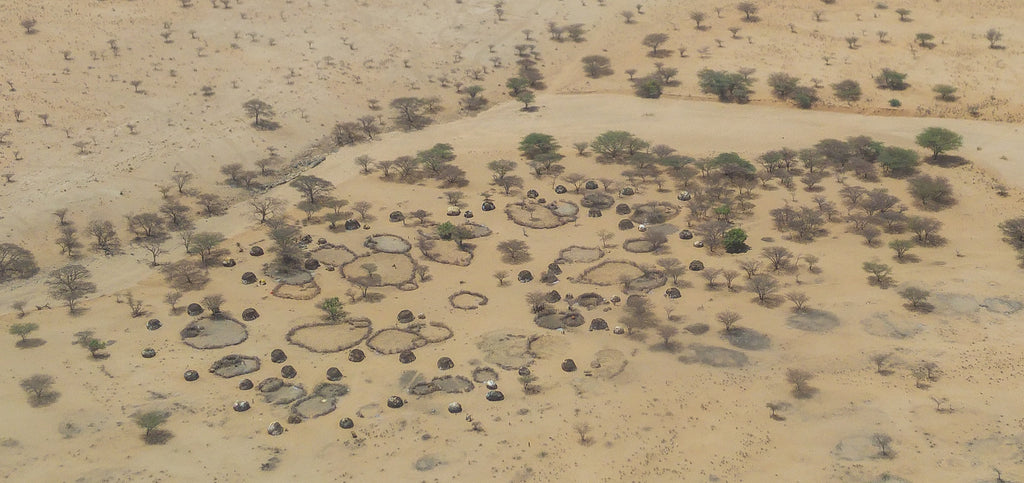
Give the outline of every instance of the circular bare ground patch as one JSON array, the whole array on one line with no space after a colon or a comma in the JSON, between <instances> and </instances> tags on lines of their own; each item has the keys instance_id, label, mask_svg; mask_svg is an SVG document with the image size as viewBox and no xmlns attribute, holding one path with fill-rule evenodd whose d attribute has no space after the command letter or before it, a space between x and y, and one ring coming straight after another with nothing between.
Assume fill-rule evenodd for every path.
<instances>
[{"instance_id":1,"label":"circular bare ground patch","mask_svg":"<svg viewBox=\"0 0 1024 483\"><path fill-rule=\"evenodd\" d=\"M281 298L299 300L311 300L320 294L320 286L314 281L310 281L305 283L299 284L282 283L276 286L272 291L272 295Z\"/></svg>"},{"instance_id":2,"label":"circular bare ground patch","mask_svg":"<svg viewBox=\"0 0 1024 483\"><path fill-rule=\"evenodd\" d=\"M204 318L189 323L180 333L182 339L185 344L198 349L213 349L236 345L245 341L248 336L246 327L240 322L227 318Z\"/></svg>"},{"instance_id":3,"label":"circular bare ground patch","mask_svg":"<svg viewBox=\"0 0 1024 483\"><path fill-rule=\"evenodd\" d=\"M323 264L339 266L349 263L356 258L356 254L343 245L326 246L326 245L312 251L317 259Z\"/></svg>"},{"instance_id":4,"label":"circular bare ground patch","mask_svg":"<svg viewBox=\"0 0 1024 483\"><path fill-rule=\"evenodd\" d=\"M290 404L306 396L306 390L300 385L285 384L272 391L264 391L264 401L270 404L281 405Z\"/></svg>"},{"instance_id":5,"label":"circular bare ground patch","mask_svg":"<svg viewBox=\"0 0 1024 483\"><path fill-rule=\"evenodd\" d=\"M427 324L418 323L409 325L405 329L414 332L425 339L429 343L438 343L450 339L455 334L447 325L437 322L431 322Z\"/></svg>"},{"instance_id":6,"label":"circular bare ground patch","mask_svg":"<svg viewBox=\"0 0 1024 483\"><path fill-rule=\"evenodd\" d=\"M575 220L579 209L575 204L565 201L553 202L547 205L541 205L530 201L510 204L506 208L506 213L515 224L532 228L545 229L559 227Z\"/></svg>"},{"instance_id":7,"label":"circular bare ground patch","mask_svg":"<svg viewBox=\"0 0 1024 483\"><path fill-rule=\"evenodd\" d=\"M455 293L448 298L451 305L455 308L466 310L474 310L488 303L488 298L482 294L464 290Z\"/></svg>"},{"instance_id":8,"label":"circular bare ground patch","mask_svg":"<svg viewBox=\"0 0 1024 483\"><path fill-rule=\"evenodd\" d=\"M292 413L297 415L305 419L309 419L314 418L328 414L332 412L336 409L337 398L322 397L317 395L313 395L304 398L295 402L291 409Z\"/></svg>"},{"instance_id":9,"label":"circular bare ground patch","mask_svg":"<svg viewBox=\"0 0 1024 483\"><path fill-rule=\"evenodd\" d=\"M608 260L589 268L582 273L577 281L581 283L585 283L604 286L618 285L624 277L632 280L643 276L644 272L636 263L628 261L616 261Z\"/></svg>"},{"instance_id":10,"label":"circular bare ground patch","mask_svg":"<svg viewBox=\"0 0 1024 483\"><path fill-rule=\"evenodd\" d=\"M811 332L828 332L840 325L839 318L833 313L822 310L810 309L797 312L787 318L787 325L796 329Z\"/></svg>"},{"instance_id":11,"label":"circular bare ground patch","mask_svg":"<svg viewBox=\"0 0 1024 483\"><path fill-rule=\"evenodd\" d=\"M597 376L608 379L615 377L623 371L627 365L628 361L624 353L615 349L605 349L598 351L595 355L594 361L598 367L592 369L592 373Z\"/></svg>"},{"instance_id":12,"label":"circular bare ground patch","mask_svg":"<svg viewBox=\"0 0 1024 483\"><path fill-rule=\"evenodd\" d=\"M230 378L257 371L260 367L260 361L258 357L235 354L231 354L224 357L214 363L208 371L221 377Z\"/></svg>"},{"instance_id":13,"label":"circular bare ground patch","mask_svg":"<svg viewBox=\"0 0 1024 483\"><path fill-rule=\"evenodd\" d=\"M532 364L536 356L529 347L534 338L523 335L509 333L502 331L495 331L482 335L477 342L477 347L484 355L485 360L506 370L516 370L521 367L526 367Z\"/></svg>"},{"instance_id":14,"label":"circular bare ground patch","mask_svg":"<svg viewBox=\"0 0 1024 483\"><path fill-rule=\"evenodd\" d=\"M629 239L623 242L622 247L625 250L634 253L648 253L654 251L656 248L654 244L648 240L641 238Z\"/></svg>"},{"instance_id":15,"label":"circular bare ground patch","mask_svg":"<svg viewBox=\"0 0 1024 483\"><path fill-rule=\"evenodd\" d=\"M473 370L472 375L473 381L477 383L483 383L487 381L492 380L497 381L499 377L497 371L492 368L488 367L478 367Z\"/></svg>"},{"instance_id":16,"label":"circular bare ground patch","mask_svg":"<svg viewBox=\"0 0 1024 483\"><path fill-rule=\"evenodd\" d=\"M642 204L634 207L630 215L630 219L637 223L651 225L664 223L677 216L680 212L679 207L667 202L654 202Z\"/></svg>"},{"instance_id":17,"label":"circular bare ground patch","mask_svg":"<svg viewBox=\"0 0 1024 483\"><path fill-rule=\"evenodd\" d=\"M473 254L466 250L460 249L456 242L421 237L418 243L418 247L422 253L427 259L440 263L458 266L469 266L473 258Z\"/></svg>"},{"instance_id":18,"label":"circular bare ground patch","mask_svg":"<svg viewBox=\"0 0 1024 483\"><path fill-rule=\"evenodd\" d=\"M997 297L995 298L985 298L982 304L982 307L991 312L1007 315L1011 315L1019 311L1024 307L1024 303L1018 300L1011 299L1006 297Z\"/></svg>"},{"instance_id":19,"label":"circular bare ground patch","mask_svg":"<svg viewBox=\"0 0 1024 483\"><path fill-rule=\"evenodd\" d=\"M345 278L354 276L363 277L367 275L366 271L362 266L366 264L371 264L376 266L373 286L398 286L414 281L414 269L416 265L412 257L404 253L393 253L378 252L354 259L340 268L341 276Z\"/></svg>"},{"instance_id":20,"label":"circular bare ground patch","mask_svg":"<svg viewBox=\"0 0 1024 483\"><path fill-rule=\"evenodd\" d=\"M922 324L917 323L907 320L894 317L890 314L886 313L876 313L860 322L866 332L872 335L883 337L898 339L905 339L913 337L923 330Z\"/></svg>"},{"instance_id":21,"label":"circular bare ground patch","mask_svg":"<svg viewBox=\"0 0 1024 483\"><path fill-rule=\"evenodd\" d=\"M572 245L560 251L556 263L587 263L596 261L604 256L604 250L594 247L585 247Z\"/></svg>"},{"instance_id":22,"label":"circular bare ground patch","mask_svg":"<svg viewBox=\"0 0 1024 483\"><path fill-rule=\"evenodd\" d=\"M399 254L408 252L412 248L411 243L399 236L390 234L375 234L366 238L363 245L367 248L380 252Z\"/></svg>"},{"instance_id":23,"label":"circular bare ground patch","mask_svg":"<svg viewBox=\"0 0 1024 483\"><path fill-rule=\"evenodd\" d=\"M381 354L394 354L415 349L423 346L427 344L428 340L417 333L410 330L390 328L378 331L366 341L366 345L375 351Z\"/></svg>"},{"instance_id":24,"label":"circular bare ground patch","mask_svg":"<svg viewBox=\"0 0 1024 483\"><path fill-rule=\"evenodd\" d=\"M443 392L456 394L468 392L474 389L474 383L464 376L456 376L448 375L446 376L436 377L428 382L420 382L412 386L409 390L410 393L416 395L427 395L436 392Z\"/></svg>"},{"instance_id":25,"label":"circular bare ground patch","mask_svg":"<svg viewBox=\"0 0 1024 483\"><path fill-rule=\"evenodd\" d=\"M645 273L641 276L631 280L626 285L626 289L630 291L641 291L646 292L662 286L667 283L667 277L661 272L655 271L651 271Z\"/></svg>"},{"instance_id":26,"label":"circular bare ground patch","mask_svg":"<svg viewBox=\"0 0 1024 483\"><path fill-rule=\"evenodd\" d=\"M286 340L290 343L318 353L330 353L344 351L356 346L368 337L372 330L371 322L367 319L352 319L339 322L322 322L310 317L312 321L293 327L286 335Z\"/></svg>"},{"instance_id":27,"label":"circular bare ground patch","mask_svg":"<svg viewBox=\"0 0 1024 483\"><path fill-rule=\"evenodd\" d=\"M748 360L747 356L743 353L737 350L699 344L691 344L684 349L678 360L684 363L691 364L696 363L713 367L730 367L734 368L741 367L747 364Z\"/></svg>"}]
</instances>

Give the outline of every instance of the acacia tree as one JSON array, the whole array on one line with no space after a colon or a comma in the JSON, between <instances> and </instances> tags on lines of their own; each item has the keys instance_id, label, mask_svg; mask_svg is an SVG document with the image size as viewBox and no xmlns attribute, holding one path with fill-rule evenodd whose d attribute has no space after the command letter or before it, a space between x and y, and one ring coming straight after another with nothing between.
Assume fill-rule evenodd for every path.
<instances>
[{"instance_id":1,"label":"acacia tree","mask_svg":"<svg viewBox=\"0 0 1024 483\"><path fill-rule=\"evenodd\" d=\"M247 115L254 118L253 127L261 128L269 126L268 122L274 117L275 113L271 105L259 99L251 99L243 104L243 109Z\"/></svg>"},{"instance_id":2,"label":"acacia tree","mask_svg":"<svg viewBox=\"0 0 1024 483\"><path fill-rule=\"evenodd\" d=\"M607 57L599 55L591 55L582 57L583 69L587 76L595 79L604 76L612 74L611 63Z\"/></svg>"},{"instance_id":3,"label":"acacia tree","mask_svg":"<svg viewBox=\"0 0 1024 483\"><path fill-rule=\"evenodd\" d=\"M530 256L527 243L521 240L506 240L498 243L497 248L503 255L503 259L506 263L513 264L522 263L529 260Z\"/></svg>"},{"instance_id":4,"label":"acacia tree","mask_svg":"<svg viewBox=\"0 0 1024 483\"><path fill-rule=\"evenodd\" d=\"M312 175L301 175L292 180L289 185L296 189L305 196L310 203L317 204L320 198L335 189L334 184L328 180Z\"/></svg>"},{"instance_id":5,"label":"acacia tree","mask_svg":"<svg viewBox=\"0 0 1024 483\"><path fill-rule=\"evenodd\" d=\"M759 11L759 7L752 2L748 1L745 1L740 3L735 7L741 12L745 14L744 21L749 22L755 22L760 19L755 15Z\"/></svg>"},{"instance_id":6,"label":"acacia tree","mask_svg":"<svg viewBox=\"0 0 1024 483\"><path fill-rule=\"evenodd\" d=\"M56 394L49 392L54 382L53 376L40 374L35 374L20 381L20 387L27 392L31 394L31 399L30 403L34 406L42 406L54 401Z\"/></svg>"},{"instance_id":7,"label":"acacia tree","mask_svg":"<svg viewBox=\"0 0 1024 483\"><path fill-rule=\"evenodd\" d=\"M919 310L927 307L927 299L930 295L930 291L917 287L911 286L905 288L899 292L900 296L907 300L909 305L912 310Z\"/></svg>"},{"instance_id":8,"label":"acacia tree","mask_svg":"<svg viewBox=\"0 0 1024 483\"><path fill-rule=\"evenodd\" d=\"M794 385L792 393L795 397L802 399L810 398L817 391L812 387L807 382L814 377L811 373L803 370L791 368L787 370L786 380L790 383Z\"/></svg>"},{"instance_id":9,"label":"acacia tree","mask_svg":"<svg viewBox=\"0 0 1024 483\"><path fill-rule=\"evenodd\" d=\"M691 11L689 14L689 18L695 22L695 29L699 30L703 30L705 27L701 24L707 17L706 13L701 11Z\"/></svg>"},{"instance_id":10,"label":"acacia tree","mask_svg":"<svg viewBox=\"0 0 1024 483\"><path fill-rule=\"evenodd\" d=\"M205 266L214 261L217 257L217 246L225 240L224 234L216 232L201 232L196 234L192 237L191 246L188 252L192 254L198 254L201 259L201 263Z\"/></svg>"},{"instance_id":11,"label":"acacia tree","mask_svg":"<svg viewBox=\"0 0 1024 483\"><path fill-rule=\"evenodd\" d=\"M942 153L959 149L962 146L963 140L962 136L950 130L939 127L928 127L916 137L916 143L922 147L931 150L933 154L932 159L937 160Z\"/></svg>"},{"instance_id":12,"label":"acacia tree","mask_svg":"<svg viewBox=\"0 0 1024 483\"><path fill-rule=\"evenodd\" d=\"M33 255L30 251L12 243L0 243L0 283L16 278L22 279L29 278L39 272Z\"/></svg>"},{"instance_id":13,"label":"acacia tree","mask_svg":"<svg viewBox=\"0 0 1024 483\"><path fill-rule=\"evenodd\" d=\"M153 444L156 442L154 436L155 435L154 430L155 430L169 419L169 413L162 411L149 411L140 414L135 417L135 421L138 426L146 430L143 436L144 441L148 444Z\"/></svg>"},{"instance_id":14,"label":"acacia tree","mask_svg":"<svg viewBox=\"0 0 1024 483\"><path fill-rule=\"evenodd\" d=\"M257 217L260 224L265 223L269 217L272 217L280 211L284 206L284 202L278 198L268 197L257 197L251 198L248 202L253 211L254 216Z\"/></svg>"},{"instance_id":15,"label":"acacia tree","mask_svg":"<svg viewBox=\"0 0 1024 483\"><path fill-rule=\"evenodd\" d=\"M735 324L742 318L741 315L733 311L723 311L716 314L716 318L724 327L724 331L731 333L734 329Z\"/></svg>"},{"instance_id":16,"label":"acacia tree","mask_svg":"<svg viewBox=\"0 0 1024 483\"><path fill-rule=\"evenodd\" d=\"M16 323L11 325L9 329L9 334L18 336L21 338L20 343L24 343L28 335L32 332L38 329L38 324L34 323Z\"/></svg>"},{"instance_id":17,"label":"acacia tree","mask_svg":"<svg viewBox=\"0 0 1024 483\"><path fill-rule=\"evenodd\" d=\"M70 314L75 312L77 302L83 297L96 291L96 285L88 280L93 274L82 265L70 264L55 270L51 271L46 282L49 287L50 296L63 300L67 306Z\"/></svg>"},{"instance_id":18,"label":"acacia tree","mask_svg":"<svg viewBox=\"0 0 1024 483\"><path fill-rule=\"evenodd\" d=\"M652 49L648 56L655 57L659 56L658 47L668 41L669 36L664 33L652 33L647 35L646 35L642 41L642 45L643 45Z\"/></svg>"},{"instance_id":19,"label":"acacia tree","mask_svg":"<svg viewBox=\"0 0 1024 483\"><path fill-rule=\"evenodd\" d=\"M994 28L991 28L986 31L985 37L990 43L989 49L997 49L1002 48L997 45L998 41L1002 39L1003 35L1000 31Z\"/></svg>"},{"instance_id":20,"label":"acacia tree","mask_svg":"<svg viewBox=\"0 0 1024 483\"><path fill-rule=\"evenodd\" d=\"M891 271L891 267L888 265L876 262L864 262L862 266L863 270L869 273L874 277L872 281L873 283L878 285L883 288L886 288L891 282L890 276Z\"/></svg>"},{"instance_id":21,"label":"acacia tree","mask_svg":"<svg viewBox=\"0 0 1024 483\"><path fill-rule=\"evenodd\" d=\"M396 123L400 126L407 130L416 130L421 129L430 123L431 119L424 115L434 103L429 99L414 97L400 97L391 101L390 105L396 112Z\"/></svg>"},{"instance_id":22,"label":"acacia tree","mask_svg":"<svg viewBox=\"0 0 1024 483\"><path fill-rule=\"evenodd\" d=\"M779 246L772 246L762 249L762 256L771 264L773 272L782 269L786 269L793 258L793 254L787 248Z\"/></svg>"},{"instance_id":23,"label":"acacia tree","mask_svg":"<svg viewBox=\"0 0 1024 483\"><path fill-rule=\"evenodd\" d=\"M772 296L779 288L779 284L778 280L771 276L766 274L760 274L752 277L748 280L747 285L748 289L756 294L759 302L764 303L769 300Z\"/></svg>"}]
</instances>

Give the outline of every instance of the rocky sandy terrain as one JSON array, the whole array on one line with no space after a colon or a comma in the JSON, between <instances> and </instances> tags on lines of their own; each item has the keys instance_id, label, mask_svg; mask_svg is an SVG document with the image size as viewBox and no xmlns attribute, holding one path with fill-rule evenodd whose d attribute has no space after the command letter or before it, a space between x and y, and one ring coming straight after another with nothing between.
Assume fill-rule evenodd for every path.
<instances>
[{"instance_id":1,"label":"rocky sandy terrain","mask_svg":"<svg viewBox=\"0 0 1024 483\"><path fill-rule=\"evenodd\" d=\"M754 1L750 15L718 2L492 2L224 1L91 1L18 3L0 12L5 87L0 117L0 242L31 251L38 272L0 282L0 325L11 329L0 396L9 415L0 436L0 474L13 481L365 479L547 481L1014 481L1024 479L1023 413L1010 392L1023 383L1018 331L1024 288L1007 221L1021 214L1021 101L1016 95L1023 14L1014 1ZM704 68L751 78L748 102L722 102L698 83ZM83 267L92 284L69 311L51 273L69 265ZM775 96L769 80L781 71L818 97L806 110L795 96ZM917 137L934 126L963 137L935 159ZM904 90L879 89L874 79L886 67L906 74ZM860 100L840 100L831 86L848 79L860 83ZM606 56L611 74L587 76L581 58ZM660 76L658 98L640 98L635 91L652 72ZM721 246L723 233L738 227L747 236L733 254ZM945 178L943 197L923 198L915 185ZM258 125L242 105L252 99L273 109ZM527 77L532 98L510 96L509 78ZM631 134L622 154L607 149L616 131ZM416 98L414 120L392 105L398 98ZM550 134L558 149L529 142L531 133ZM97 247L97 233L116 236L120 246ZM778 156L784 147L793 150L788 170Z\"/></svg>"}]
</instances>

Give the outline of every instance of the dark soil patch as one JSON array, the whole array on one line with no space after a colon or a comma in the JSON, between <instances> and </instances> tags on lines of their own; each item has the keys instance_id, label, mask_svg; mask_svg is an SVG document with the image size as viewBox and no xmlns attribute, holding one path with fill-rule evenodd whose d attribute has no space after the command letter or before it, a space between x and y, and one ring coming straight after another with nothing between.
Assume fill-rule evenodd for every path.
<instances>
[{"instance_id":1,"label":"dark soil patch","mask_svg":"<svg viewBox=\"0 0 1024 483\"><path fill-rule=\"evenodd\" d=\"M764 350L769 349L771 345L770 338L766 335L745 327L739 327L731 330L722 332L722 338L735 347L747 350Z\"/></svg>"},{"instance_id":2,"label":"dark soil patch","mask_svg":"<svg viewBox=\"0 0 1024 483\"><path fill-rule=\"evenodd\" d=\"M678 360L684 363L691 364L696 363L714 367L727 367L736 368L744 366L748 363L748 359L745 354L737 350L699 344L691 344L683 349L683 354L679 356Z\"/></svg>"},{"instance_id":3,"label":"dark soil patch","mask_svg":"<svg viewBox=\"0 0 1024 483\"><path fill-rule=\"evenodd\" d=\"M987 298L983 300L982 307L991 312L1006 315L1011 315L1019 311L1024 308L1024 304L1020 301L1004 297L998 297L994 298Z\"/></svg>"},{"instance_id":4,"label":"dark soil patch","mask_svg":"<svg viewBox=\"0 0 1024 483\"><path fill-rule=\"evenodd\" d=\"M840 325L839 318L833 313L821 310L810 309L797 312L787 318L787 325L796 329L811 332L828 332Z\"/></svg>"}]
</instances>

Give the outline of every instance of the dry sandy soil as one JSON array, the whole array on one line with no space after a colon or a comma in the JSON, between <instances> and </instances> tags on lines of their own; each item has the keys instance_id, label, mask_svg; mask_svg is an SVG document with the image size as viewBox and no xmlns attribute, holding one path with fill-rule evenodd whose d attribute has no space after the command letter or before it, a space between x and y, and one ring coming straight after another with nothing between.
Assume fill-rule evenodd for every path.
<instances>
[{"instance_id":1,"label":"dry sandy soil","mask_svg":"<svg viewBox=\"0 0 1024 483\"><path fill-rule=\"evenodd\" d=\"M1024 411L1005 392L1022 386L1019 321L1024 288L1015 254L996 225L1022 212L1019 120L1024 112L1014 80L1022 76L1023 12L1014 1L758 1L758 22L746 22L730 3L648 1L628 25L621 11L636 11L635 2L508 2L499 21L492 1L17 2L0 10L0 63L4 65L0 170L12 178L0 187L0 239L32 250L40 275L5 284L0 292L0 325L39 324L32 337L46 343L0 353L7 376L0 382L7 417L0 433L0 476L15 481L264 480L303 479L442 480L494 479L505 481L1010 481L1024 480ZM755 188L751 211L734 217L749 235L747 254L708 253L673 232L661 253L633 254L621 248L641 233L615 229L622 215L576 219L554 229L526 229L505 217L505 206L525 200L521 189L508 196L492 186L486 162L513 159L526 188L551 201L580 202L581 194L553 190L562 181L533 177L516 147L532 131L555 135L566 171L624 184L623 167L576 154L571 146L608 130L624 130L697 158L733 151L752 161L767 150L862 134L925 155L913 139L925 127L942 126L964 135L957 154L968 162L954 167L922 164L919 172L950 178L957 202L946 210L926 212L907 193L907 180L884 177L867 188L883 187L901 198L909 212L941 219L945 244L913 248L912 261L900 264L885 244L911 235L883 233L875 247L843 222L837 178L822 180L822 191ZM228 185L219 169L228 162L248 167L273 152L281 159L260 183L298 174L291 166L321 152L322 140L337 122L378 115L387 130L377 140L333 150L309 173L333 181L337 198L372 203L366 230L328 230L323 211L307 222L287 184L261 194L285 200L289 217L336 248L320 260L352 266L328 271L326 265L300 291L262 273L273 254L252 258L251 245L271 248L266 229L253 221L249 192ZM687 271L677 283L683 297L669 300L664 285L647 293L660 324L679 329L666 346L653 328L634 336L587 330L600 317L622 326L623 306L607 304L580 311L586 323L560 332L537 327L525 299L531 291L627 297L620 286L584 284L576 277L602 260L625 260L651 266L658 258L699 259L710 269L734 269L772 244L821 261L776 273L780 292L804 291L810 310L798 314L788 303L758 305L740 275L734 291ZM228 203L223 215L195 216L198 231L220 231L238 265L211 267L205 288L185 292L179 305L221 293L231 317L252 306L245 342L220 349L197 349L183 343L179 332L194 319L161 301L170 289L147 252L129 243L123 215L155 210L162 202L159 188L183 171L196 175L182 201L198 213L195 193L219 193ZM448 204L437 180L383 181L380 171L362 175L353 159L389 160L448 142L466 173L465 206L493 233L466 242L472 247L468 267L429 261L416 244L446 218ZM75 261L91 270L97 292L72 316L48 294L48 271L70 262L54 242L59 236L52 212L63 207L81 232L91 219L112 220L125 244L123 254L103 256L87 249ZM338 366L349 391L322 417L288 424L289 407L266 402L258 390L239 391L237 381L279 377L284 364L295 366L297 377L285 381L310 391L325 380L325 370ZM324 334L324 347L359 344L366 361L349 362L347 352L316 353L287 342L293 327L318 322L322 298L340 296L350 317L369 321L379 344L415 344L416 361L376 353L365 342L364 322ZM797 242L775 229L768 211L788 204L809 206L821 194L840 205L839 217L812 243ZM755 69L754 95L749 106L719 103L699 92L695 73L701 69ZM548 88L538 92L535 111L506 96L505 80L516 73L514 45L531 42ZM489 402L484 384L461 394L411 395L413 384L448 374L472 379L476 368L491 368L506 399ZM400 96L438 96L443 109L426 129L403 132L393 127L390 100ZM802 111L772 97L765 78L782 69L809 82L816 77L823 102ZM614 232L600 261L562 264L558 284L542 285L539 275L569 245L601 247L600 230ZM661 100L634 97L625 70L648 74L656 61L679 70ZM677 200L675 183L638 185L634 196L611 192L617 204L661 201L680 205L672 225L687 228L687 205ZM390 264L379 268L387 284L369 289L369 299L349 303L354 288L340 273L359 273L360 256ZM152 409L170 413L163 444L146 444L133 416ZM256 356L260 371L227 380L206 371L229 354ZM240 106L256 97L275 106L278 130L254 130ZM34 373L55 377L53 401L34 406L18 382ZM409 255L375 254L363 243L372 234L392 234L411 242ZM579 58L596 53L610 58L615 74L595 80L582 75ZM883 66L908 73L905 92L875 89L872 78ZM548 22L584 24L585 42L556 42L546 33ZM482 112L465 112L456 86L479 84L490 103ZM837 102L828 86L848 77L861 82L865 96L856 103ZM912 284L932 291L928 313L905 308L899 290ZM888 290L870 285L860 264L878 260L894 267ZM512 239L529 244L530 261L513 265L502 262L497 244ZM795 367L813 374L811 398L794 398L785 373ZM77 332L89 330L109 344L100 360L72 343ZM647 33L667 32L670 55L656 60L640 42ZM447 299L462 290L487 296L487 303L470 310L453 307ZM388 222L388 213L424 209L432 214L425 225ZM919 386L912 373L922 362L935 362L942 375ZM723 334L715 314L731 309L742 316L733 334ZM164 264L188 257L176 236L159 259ZM146 315L133 319L123 299L126 291L145 302ZM959 100L935 100L933 84L956 85ZM395 318L402 309L425 315L412 332ZM883 457L870 438L878 432L892 437L891 455ZM427 279L403 285L414 263L429 268ZM689 11L705 10L710 30L694 30ZM527 364L537 379L526 392L515 369ZM893 352L886 374L877 373L870 357ZM934 34L934 48L911 47L921 31ZM993 27L1007 35L994 50L983 33ZM239 280L252 270L268 283L244 285ZM37 32L27 35L18 22L35 17ZM528 268L537 279L520 284L514 274ZM770 419L766 402L790 406ZM284 364L270 362L273 348L288 353ZM271 437L267 426L279 420L287 431ZM390 410L388 397L403 396L405 407ZM24 300L29 308L24 318L9 307ZM503 286L491 274L506 269L512 274ZM158 317L164 327L149 332L145 321ZM438 357L452 358L452 369L437 369ZM562 360L571 357L580 368L563 372ZM252 409L232 411L232 402L250 401ZM901 22L895 9L911 9L910 22ZM496 211L480 210L485 196L494 200ZM444 240L440 253L464 255ZM463 413L448 414L449 402L461 402ZM200 378L186 383L184 370L198 370ZM354 428L339 429L339 419L353 418ZM859 48L848 48L846 37L859 36ZM141 358L143 348L155 348L156 358Z\"/></svg>"}]
</instances>

